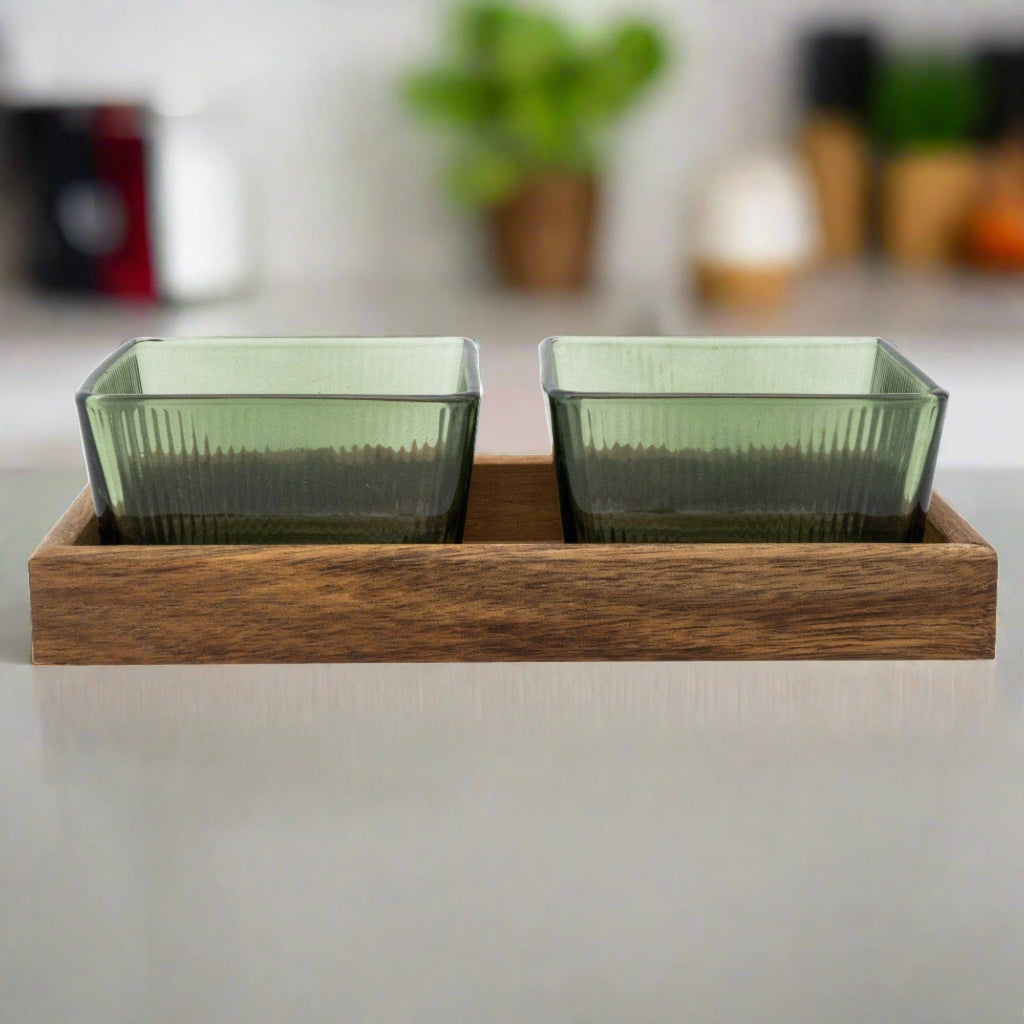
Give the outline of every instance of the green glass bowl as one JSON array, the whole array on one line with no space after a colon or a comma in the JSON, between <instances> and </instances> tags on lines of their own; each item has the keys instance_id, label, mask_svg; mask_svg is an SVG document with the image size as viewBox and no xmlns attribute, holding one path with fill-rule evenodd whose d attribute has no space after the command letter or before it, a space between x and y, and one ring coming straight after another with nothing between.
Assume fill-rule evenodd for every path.
<instances>
[{"instance_id":1,"label":"green glass bowl","mask_svg":"<svg viewBox=\"0 0 1024 1024\"><path fill-rule=\"evenodd\" d=\"M945 392L883 340L870 338L558 338L545 339L540 348L542 383L548 399L565 540L607 542L912 541L922 537L947 399Z\"/></svg>"},{"instance_id":2,"label":"green glass bowl","mask_svg":"<svg viewBox=\"0 0 1024 1024\"><path fill-rule=\"evenodd\" d=\"M461 541L481 392L476 343L460 338L266 338L140 339L120 347L89 376L76 396L89 475L103 540L129 544L440 542Z\"/></svg>"}]
</instances>

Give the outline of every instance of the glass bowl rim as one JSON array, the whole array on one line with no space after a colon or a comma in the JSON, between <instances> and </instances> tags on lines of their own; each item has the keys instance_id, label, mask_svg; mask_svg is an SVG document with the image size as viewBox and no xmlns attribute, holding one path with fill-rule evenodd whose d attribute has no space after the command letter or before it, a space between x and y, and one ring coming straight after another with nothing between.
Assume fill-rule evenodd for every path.
<instances>
[{"instance_id":1,"label":"glass bowl rim","mask_svg":"<svg viewBox=\"0 0 1024 1024\"><path fill-rule=\"evenodd\" d=\"M348 335L273 336L269 335L235 336L173 337L139 336L123 343L105 357L89 374L76 392L76 399L81 402L89 400L139 403L146 401L186 402L191 401L204 402L230 400L254 402L281 400L373 401L434 403L439 402L473 403L480 400L482 392L479 364L479 345L474 339L452 335L447 336L382 335L378 336ZM121 392L97 393L94 389L97 381L133 348L143 343L174 341L200 344L204 342L272 342L276 341L321 342L401 341L415 343L426 343L441 340L462 342L462 355L467 381L465 390L434 394L404 393L399 394L283 392L223 392L198 394L185 391L135 394Z\"/></svg>"},{"instance_id":2,"label":"glass bowl rim","mask_svg":"<svg viewBox=\"0 0 1024 1024\"><path fill-rule=\"evenodd\" d=\"M637 336L558 335L545 338L539 345L542 388L548 397L556 400L589 399L677 400L684 399L733 399L756 400L764 402L801 400L818 402L847 401L905 401L918 402L935 398L942 404L948 400L948 393L890 343L879 337L861 336L773 335L740 335L736 336L692 335ZM786 343L814 340L834 344L848 344L870 342L885 351L928 389L917 393L894 392L873 394L866 392L820 393L808 392L695 392L601 391L558 387L556 383L553 348L562 340L578 342L608 341L634 345L655 342L706 343L710 342L774 344L780 347Z\"/></svg>"}]
</instances>

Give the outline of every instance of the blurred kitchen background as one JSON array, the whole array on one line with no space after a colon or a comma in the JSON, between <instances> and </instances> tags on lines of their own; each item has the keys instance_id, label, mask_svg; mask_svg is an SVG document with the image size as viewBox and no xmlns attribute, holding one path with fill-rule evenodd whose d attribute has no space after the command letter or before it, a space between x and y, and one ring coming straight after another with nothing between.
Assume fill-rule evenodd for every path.
<instances>
[{"instance_id":1,"label":"blurred kitchen background","mask_svg":"<svg viewBox=\"0 0 1024 1024\"><path fill-rule=\"evenodd\" d=\"M5 0L0 5L0 88L3 160L0 176L0 466L75 464L81 460L72 394L91 367L118 343L138 335L263 334L467 334L481 341L485 398L478 448L526 453L548 448L535 345L548 334L879 334L890 339L952 393L940 466L1024 466L1024 7L1003 0L922 3L918 0L651 0L643 6L610 0L451 4L438 0L145 0Z\"/></svg>"}]
</instances>

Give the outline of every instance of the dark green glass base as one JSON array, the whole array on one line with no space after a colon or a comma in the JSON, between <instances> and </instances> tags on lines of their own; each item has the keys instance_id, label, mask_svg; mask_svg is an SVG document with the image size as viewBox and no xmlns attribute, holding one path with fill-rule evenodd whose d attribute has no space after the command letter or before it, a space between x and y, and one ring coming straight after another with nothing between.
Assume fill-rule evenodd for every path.
<instances>
[{"instance_id":1,"label":"dark green glass base","mask_svg":"<svg viewBox=\"0 0 1024 1024\"><path fill-rule=\"evenodd\" d=\"M339 452L324 450L277 453L239 453L206 457L162 458L150 456L145 466L145 485L134 488L132 506L115 505L100 516L101 539L109 544L436 543L461 541L469 474L457 463L444 463L432 447L414 454L374 450Z\"/></svg>"},{"instance_id":2,"label":"dark green glass base","mask_svg":"<svg viewBox=\"0 0 1024 1024\"><path fill-rule=\"evenodd\" d=\"M585 454L584 467L573 474L562 460L556 460L565 540L600 543L915 542L923 537L925 514L921 507L892 507L905 471L903 465L889 465L850 453L829 457L809 456L794 452L709 453L693 452L671 453L623 450ZM661 501L663 509L644 508L642 502L651 494ZM591 495L587 508L576 498Z\"/></svg>"},{"instance_id":3,"label":"dark green glass base","mask_svg":"<svg viewBox=\"0 0 1024 1024\"><path fill-rule=\"evenodd\" d=\"M317 544L436 543L460 541L454 517L447 515L424 517L257 517L241 515L136 517L121 515L100 530L103 543L142 545L168 543L201 544Z\"/></svg>"},{"instance_id":4,"label":"dark green glass base","mask_svg":"<svg viewBox=\"0 0 1024 1024\"><path fill-rule=\"evenodd\" d=\"M895 543L920 541L923 537L925 516L919 509L910 516L865 516L851 513L833 516L787 515L783 513L720 515L669 513L665 514L633 513L627 516L605 515L589 515L575 508L570 523L562 522L566 539L595 543L693 543L886 542Z\"/></svg>"}]
</instances>

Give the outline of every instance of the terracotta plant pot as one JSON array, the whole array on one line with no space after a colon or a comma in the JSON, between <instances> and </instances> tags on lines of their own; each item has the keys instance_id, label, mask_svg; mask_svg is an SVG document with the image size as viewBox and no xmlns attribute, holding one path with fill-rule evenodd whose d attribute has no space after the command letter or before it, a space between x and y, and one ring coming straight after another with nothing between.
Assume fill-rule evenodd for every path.
<instances>
[{"instance_id":1,"label":"terracotta plant pot","mask_svg":"<svg viewBox=\"0 0 1024 1024\"><path fill-rule=\"evenodd\" d=\"M951 150L908 154L890 159L883 172L881 204L882 233L885 251L897 264L912 266L952 262L959 253L967 220L978 199L982 175L982 165L978 154L969 149Z\"/></svg>"},{"instance_id":2,"label":"terracotta plant pot","mask_svg":"<svg viewBox=\"0 0 1024 1024\"><path fill-rule=\"evenodd\" d=\"M584 287L590 279L598 191L592 178L580 176L552 175L534 181L492 211L492 225L497 266L505 283L525 290L569 290Z\"/></svg>"}]
</instances>

